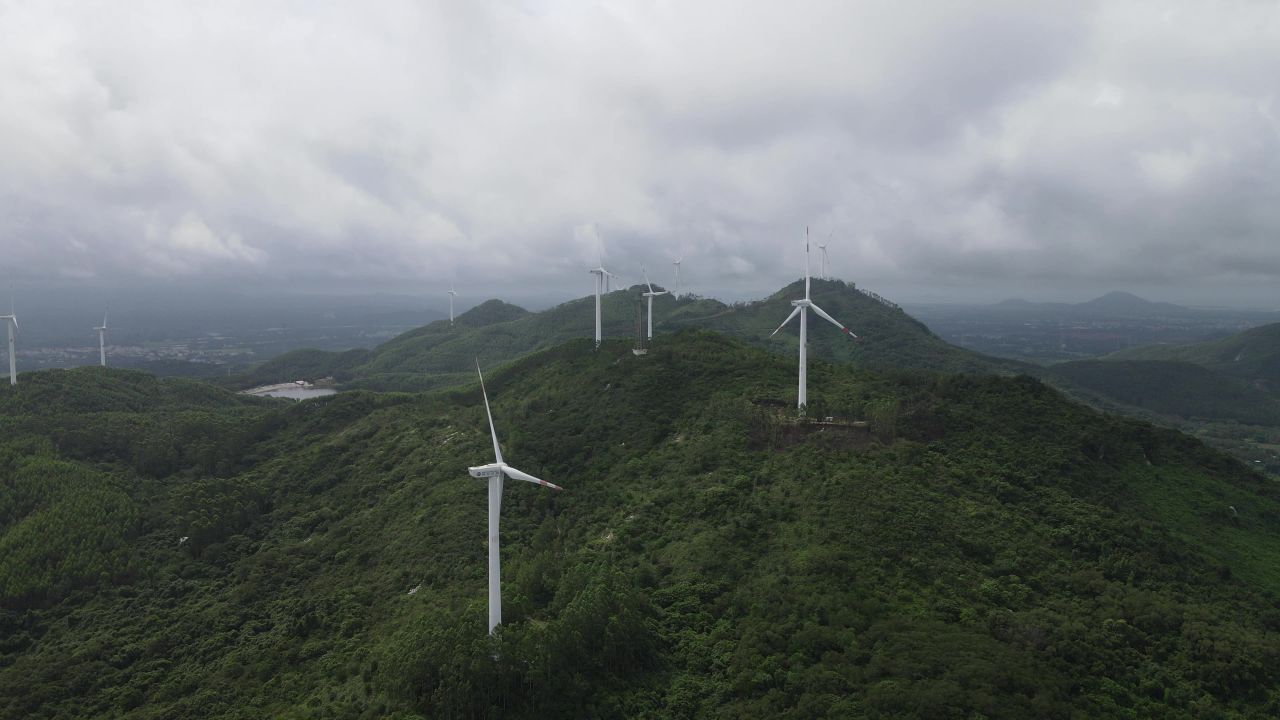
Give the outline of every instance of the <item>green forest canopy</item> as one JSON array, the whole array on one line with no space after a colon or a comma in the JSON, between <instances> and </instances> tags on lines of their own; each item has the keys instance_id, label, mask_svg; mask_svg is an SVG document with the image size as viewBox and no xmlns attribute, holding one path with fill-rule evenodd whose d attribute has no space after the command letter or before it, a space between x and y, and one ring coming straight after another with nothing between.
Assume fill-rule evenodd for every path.
<instances>
[{"instance_id":1,"label":"green forest canopy","mask_svg":"<svg viewBox=\"0 0 1280 720\"><path fill-rule=\"evenodd\" d=\"M837 421L807 426L792 419L794 362L712 332L688 331L658 338L649 356L632 357L627 342L572 341L520 359L490 374L494 413L507 460L567 488L554 494L518 482L505 493L503 517L505 623L493 640L484 631L484 492L464 471L491 454L477 386L422 394L353 392L296 404L236 396L197 384L102 368L30 373L17 388L0 388L1 441L0 714L9 717L560 717L1198 717L1273 717L1280 706L1280 497L1274 484L1187 436L1080 407L1032 378L956 376L814 363L809 381L814 413Z\"/></svg>"}]
</instances>

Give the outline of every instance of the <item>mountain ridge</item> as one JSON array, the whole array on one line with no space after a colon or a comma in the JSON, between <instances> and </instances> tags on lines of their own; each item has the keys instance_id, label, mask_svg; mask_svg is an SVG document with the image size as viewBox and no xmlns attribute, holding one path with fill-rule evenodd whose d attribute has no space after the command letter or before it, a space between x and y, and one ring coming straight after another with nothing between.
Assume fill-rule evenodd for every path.
<instances>
[{"instance_id":1,"label":"mountain ridge","mask_svg":"<svg viewBox=\"0 0 1280 720\"><path fill-rule=\"evenodd\" d=\"M333 375L348 387L381 390L420 390L466 382L468 369L476 358L487 364L505 361L579 337L592 336L595 297L586 295L534 314L518 308L472 320L464 313L453 328L443 320L405 333L364 354L353 351L342 357L313 350L297 351L268 362L248 374L229 380L229 386L242 387ZM1026 364L983 356L946 343L899 308L871 296L845 282L814 279L812 283L813 300L859 335L862 342L851 345L844 336L827 332L827 322L811 315L810 357L860 363L883 369L906 368L944 371L1014 373L1027 371ZM770 333L792 311L790 301L803 296L803 280L794 281L762 300L731 305L691 295L658 297L654 299L655 333L698 327L724 332L777 352L794 352L796 329L789 328L771 338ZM633 338L640 285L602 295L602 321L605 337ZM499 300L490 300L477 307L498 307Z\"/></svg>"}]
</instances>

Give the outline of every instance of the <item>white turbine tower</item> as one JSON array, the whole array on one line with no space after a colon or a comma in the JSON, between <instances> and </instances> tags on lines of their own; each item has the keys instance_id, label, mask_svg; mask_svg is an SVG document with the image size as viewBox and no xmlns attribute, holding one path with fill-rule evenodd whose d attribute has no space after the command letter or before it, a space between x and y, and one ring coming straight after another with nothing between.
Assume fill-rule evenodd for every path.
<instances>
[{"instance_id":1,"label":"white turbine tower","mask_svg":"<svg viewBox=\"0 0 1280 720\"><path fill-rule=\"evenodd\" d=\"M603 266L602 253L600 259L600 264L595 268L589 270L589 273L595 275L595 345L598 348L602 340L602 292L606 292L607 279L611 277L616 278L619 277L606 270Z\"/></svg>"},{"instance_id":2,"label":"white turbine tower","mask_svg":"<svg viewBox=\"0 0 1280 720\"><path fill-rule=\"evenodd\" d=\"M668 294L668 291L655 291L647 278L647 272L642 265L642 272L648 291L641 294L647 299L647 311L648 315L647 324L647 338L652 341L653 335L653 298L657 296Z\"/></svg>"},{"instance_id":3,"label":"white turbine tower","mask_svg":"<svg viewBox=\"0 0 1280 720\"><path fill-rule=\"evenodd\" d=\"M467 468L472 477L488 479L488 604L489 612L488 625L490 635L501 621L500 561L499 544L499 519L504 476L537 484L557 490L562 488L507 465L503 460L478 360L476 364L490 428L496 462L490 464Z\"/></svg>"},{"instance_id":4,"label":"white turbine tower","mask_svg":"<svg viewBox=\"0 0 1280 720\"><path fill-rule=\"evenodd\" d=\"M671 263L674 265L674 271L677 290L677 295L683 294L682 289L682 285L680 273L680 268L683 258L681 257Z\"/></svg>"},{"instance_id":5,"label":"white turbine tower","mask_svg":"<svg viewBox=\"0 0 1280 720\"><path fill-rule=\"evenodd\" d=\"M100 363L104 368L106 365L105 350L105 334L107 330L107 311L104 311L104 317L102 326L93 328L99 334L100 356Z\"/></svg>"},{"instance_id":6,"label":"white turbine tower","mask_svg":"<svg viewBox=\"0 0 1280 720\"><path fill-rule=\"evenodd\" d=\"M770 336L775 335L794 318L799 315L800 320L798 398L798 408L804 408L807 404L807 312L810 308L820 317L830 322L852 338L859 337L833 318L810 300L810 274L808 229L806 229L805 298L790 302L794 307L792 312Z\"/></svg>"},{"instance_id":7,"label":"white turbine tower","mask_svg":"<svg viewBox=\"0 0 1280 720\"><path fill-rule=\"evenodd\" d=\"M18 322L13 302L12 290L11 293L11 314L4 316L0 316L0 320L4 320L7 326L8 336L9 372L11 385L17 385L15 345L15 337L18 331Z\"/></svg>"},{"instance_id":8,"label":"white turbine tower","mask_svg":"<svg viewBox=\"0 0 1280 720\"><path fill-rule=\"evenodd\" d=\"M457 294L454 289L452 281L451 286L448 292L449 298L449 309L450 325L454 325L454 298Z\"/></svg>"},{"instance_id":9,"label":"white turbine tower","mask_svg":"<svg viewBox=\"0 0 1280 720\"><path fill-rule=\"evenodd\" d=\"M821 253L820 264L821 269L820 273L820 277L825 280L829 280L828 265L827 244L821 244L817 246Z\"/></svg>"}]
</instances>

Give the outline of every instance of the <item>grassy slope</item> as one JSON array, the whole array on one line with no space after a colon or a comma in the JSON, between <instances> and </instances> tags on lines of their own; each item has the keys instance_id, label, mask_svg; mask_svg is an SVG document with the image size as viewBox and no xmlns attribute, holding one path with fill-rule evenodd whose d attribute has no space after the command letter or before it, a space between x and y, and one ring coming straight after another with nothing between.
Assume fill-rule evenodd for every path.
<instances>
[{"instance_id":1,"label":"grassy slope","mask_svg":"<svg viewBox=\"0 0 1280 720\"><path fill-rule=\"evenodd\" d=\"M688 717L969 716L1005 717L1267 715L1276 709L1280 652L1277 563L1280 505L1275 487L1182 435L1094 413L1027 378L886 377L816 362L810 391L836 415L873 418L874 436L837 428L803 434L751 401L784 395L794 379L792 362L709 333L662 337L649 357L634 359L620 341L594 353L586 340L531 355L490 376L494 413L507 461L568 488L558 495L515 481L506 489L502 521L506 622L498 647L483 638L484 492L464 471L491 454L477 389L422 395L352 393L295 405L246 401L223 395L151 399L131 406L140 430L124 441L150 447L172 430L154 411L236 416L214 455L153 467L123 449L43 442L54 425L12 419L2 455L7 480L52 461L117 482L138 515L126 528L87 516L65 533L107 531L124 550L99 561L114 573L84 573L50 605L7 596L0 604L0 714L7 716L253 717L506 716ZM131 397L131 375L95 369L40 400L41 417L70 422L84 396ZM34 382L0 392L5 408L30 408Z\"/></svg>"}]
</instances>

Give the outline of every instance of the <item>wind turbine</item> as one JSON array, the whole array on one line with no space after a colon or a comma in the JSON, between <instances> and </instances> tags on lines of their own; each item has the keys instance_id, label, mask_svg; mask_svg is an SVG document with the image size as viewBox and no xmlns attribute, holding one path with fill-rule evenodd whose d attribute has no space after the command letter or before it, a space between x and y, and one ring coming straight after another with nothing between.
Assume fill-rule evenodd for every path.
<instances>
[{"instance_id":1,"label":"wind turbine","mask_svg":"<svg viewBox=\"0 0 1280 720\"><path fill-rule=\"evenodd\" d=\"M4 316L0 316L0 320L6 321L8 333L9 371L11 385L16 385L17 381L15 347L15 337L18 331L18 322L15 309L14 309L12 289L11 290L11 314Z\"/></svg>"},{"instance_id":2,"label":"wind turbine","mask_svg":"<svg viewBox=\"0 0 1280 720\"><path fill-rule=\"evenodd\" d=\"M106 365L105 352L105 335L107 328L107 311L104 312L103 326L92 328L98 332L100 348L100 363L104 368Z\"/></svg>"},{"instance_id":3,"label":"wind turbine","mask_svg":"<svg viewBox=\"0 0 1280 720\"><path fill-rule=\"evenodd\" d=\"M808 227L806 229L805 297L800 300L790 301L794 308L792 312L770 336L774 336L794 318L799 315L800 320L798 398L798 408L803 409L807 404L807 313L810 308L820 317L830 322L852 338L857 339L857 336L811 301L810 296L810 275Z\"/></svg>"},{"instance_id":4,"label":"wind turbine","mask_svg":"<svg viewBox=\"0 0 1280 720\"><path fill-rule=\"evenodd\" d=\"M647 292L642 293L642 297L647 299L648 320L647 323L647 338L652 341L653 333L653 298L657 296L668 294L668 291L654 291L647 277L647 272L642 265L642 272L645 283L648 288Z\"/></svg>"},{"instance_id":5,"label":"wind turbine","mask_svg":"<svg viewBox=\"0 0 1280 720\"><path fill-rule=\"evenodd\" d=\"M556 490L563 489L512 467L504 463L497 437L480 367L477 359L476 366L491 432L495 459L494 463L467 468L472 477L488 479L488 589L489 633L493 634L495 628L501 621L500 559L499 548L499 519L504 476L537 484Z\"/></svg>"},{"instance_id":6,"label":"wind turbine","mask_svg":"<svg viewBox=\"0 0 1280 720\"><path fill-rule=\"evenodd\" d=\"M682 294L682 284L680 274L680 268L683 258L681 257L672 262L674 269L675 277L677 288L677 295Z\"/></svg>"},{"instance_id":7,"label":"wind turbine","mask_svg":"<svg viewBox=\"0 0 1280 720\"><path fill-rule=\"evenodd\" d=\"M454 323L454 298L457 294L454 289L453 283L451 281L451 286L448 292L449 298L450 322L451 327Z\"/></svg>"},{"instance_id":8,"label":"wind turbine","mask_svg":"<svg viewBox=\"0 0 1280 720\"><path fill-rule=\"evenodd\" d=\"M827 243L818 245L818 248L821 252L820 266L821 268L820 277L825 280L829 280L828 266Z\"/></svg>"},{"instance_id":9,"label":"wind turbine","mask_svg":"<svg viewBox=\"0 0 1280 720\"><path fill-rule=\"evenodd\" d=\"M607 284L607 279L611 277L618 278L603 267L602 252L599 259L601 263L595 268L589 270L590 273L596 276L595 281L595 345L598 348L602 340L602 310L601 299L602 293Z\"/></svg>"}]
</instances>

